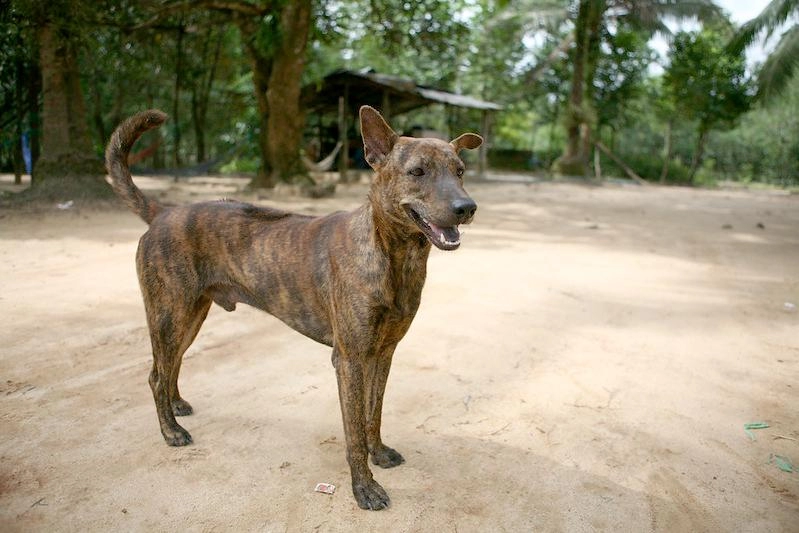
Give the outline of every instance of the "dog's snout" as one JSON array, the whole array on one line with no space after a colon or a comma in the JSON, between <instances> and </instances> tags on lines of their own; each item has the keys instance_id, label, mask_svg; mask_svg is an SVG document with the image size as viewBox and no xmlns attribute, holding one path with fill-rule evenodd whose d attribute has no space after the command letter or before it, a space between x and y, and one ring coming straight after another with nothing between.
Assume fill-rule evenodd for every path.
<instances>
[{"instance_id":1,"label":"dog's snout","mask_svg":"<svg viewBox=\"0 0 799 533\"><path fill-rule=\"evenodd\" d=\"M454 200L451 205L453 213L457 216L460 221L467 221L471 219L476 211L477 207L476 203L469 196L464 198L459 198Z\"/></svg>"}]
</instances>

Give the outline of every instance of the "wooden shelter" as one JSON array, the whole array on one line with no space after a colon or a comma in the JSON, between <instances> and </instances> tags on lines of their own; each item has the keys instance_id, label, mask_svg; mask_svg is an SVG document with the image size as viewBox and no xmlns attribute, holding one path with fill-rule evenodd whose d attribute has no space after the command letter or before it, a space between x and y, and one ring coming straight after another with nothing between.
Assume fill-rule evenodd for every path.
<instances>
[{"instance_id":1,"label":"wooden shelter","mask_svg":"<svg viewBox=\"0 0 799 533\"><path fill-rule=\"evenodd\" d=\"M481 132L488 133L490 112L502 109L500 105L468 96L422 86L409 79L377 73L371 70L352 71L348 70L336 70L318 82L304 87L301 98L303 106L308 115L332 115L337 117L339 140L342 144L344 157L339 158L339 171L344 182L348 168L349 141L347 133L351 120L358 116L358 108L362 105L369 105L380 110L386 119L432 104L477 109L481 111ZM487 147L485 143L479 150L479 172L481 177L486 169Z\"/></svg>"}]
</instances>

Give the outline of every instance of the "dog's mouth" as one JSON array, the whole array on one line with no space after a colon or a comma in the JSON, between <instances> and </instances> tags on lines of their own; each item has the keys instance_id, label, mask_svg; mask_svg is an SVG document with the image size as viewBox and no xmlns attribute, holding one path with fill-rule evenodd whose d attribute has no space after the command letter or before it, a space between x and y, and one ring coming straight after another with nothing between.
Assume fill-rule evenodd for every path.
<instances>
[{"instance_id":1,"label":"dog's mouth","mask_svg":"<svg viewBox=\"0 0 799 533\"><path fill-rule=\"evenodd\" d=\"M460 232L458 226L442 227L435 224L424 217L409 205L404 205L405 209L409 216L426 237L433 245L442 250L449 251L457 249L460 245Z\"/></svg>"}]
</instances>

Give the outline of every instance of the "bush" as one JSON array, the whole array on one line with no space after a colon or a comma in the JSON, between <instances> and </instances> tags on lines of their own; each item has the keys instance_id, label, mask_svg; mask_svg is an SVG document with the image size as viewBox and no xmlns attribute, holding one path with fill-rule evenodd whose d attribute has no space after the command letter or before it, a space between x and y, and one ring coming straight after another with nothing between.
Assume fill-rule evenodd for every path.
<instances>
[{"instance_id":1,"label":"bush","mask_svg":"<svg viewBox=\"0 0 799 533\"><path fill-rule=\"evenodd\" d=\"M659 183L663 167L663 157L659 154L633 154L619 153L619 157L642 178L653 183ZM689 168L678 158L674 158L669 162L666 182L674 184L687 184L690 182L689 175ZM610 175L622 177L628 177L623 169L610 159L603 155L601 161L603 175Z\"/></svg>"},{"instance_id":2,"label":"bush","mask_svg":"<svg viewBox=\"0 0 799 533\"><path fill-rule=\"evenodd\" d=\"M236 157L229 162L221 166L219 170L222 174L254 174L258 172L260 162L259 158Z\"/></svg>"}]
</instances>

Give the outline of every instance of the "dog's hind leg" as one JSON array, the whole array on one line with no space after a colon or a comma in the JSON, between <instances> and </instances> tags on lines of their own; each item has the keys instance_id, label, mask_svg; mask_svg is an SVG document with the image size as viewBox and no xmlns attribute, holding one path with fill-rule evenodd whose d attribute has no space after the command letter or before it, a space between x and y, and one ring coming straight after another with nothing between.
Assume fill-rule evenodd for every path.
<instances>
[{"instance_id":1,"label":"dog's hind leg","mask_svg":"<svg viewBox=\"0 0 799 533\"><path fill-rule=\"evenodd\" d=\"M185 400L181 396L178 389L178 379L183 355L196 337L206 317L212 301L211 299L203 296L198 301L192 313L193 319L186 329L184 338L179 349L179 354L174 360L174 366L170 375L168 387L170 401L173 412L177 416L187 416L193 414L193 407Z\"/></svg>"},{"instance_id":2,"label":"dog's hind leg","mask_svg":"<svg viewBox=\"0 0 799 533\"><path fill-rule=\"evenodd\" d=\"M178 395L177 382L182 356L195 337L208 311L211 300L203 297L192 303L178 302L164 298L152 299L145 293L145 302L153 351L153 366L149 380L156 406L161 432L166 442L171 446L182 446L192 443L191 435L175 420L175 407L191 407Z\"/></svg>"},{"instance_id":3,"label":"dog's hind leg","mask_svg":"<svg viewBox=\"0 0 799 533\"><path fill-rule=\"evenodd\" d=\"M364 370L365 376L366 400L366 429L368 448L374 464L383 468L390 468L404 463L404 458L399 452L383 444L381 437L382 406L385 389L394 351L396 347L396 343L381 350L375 354L366 362Z\"/></svg>"}]
</instances>

